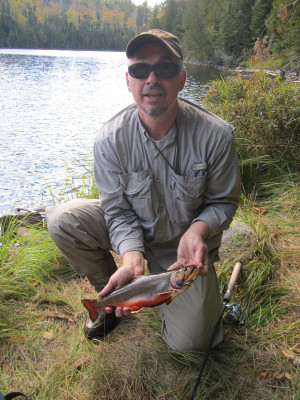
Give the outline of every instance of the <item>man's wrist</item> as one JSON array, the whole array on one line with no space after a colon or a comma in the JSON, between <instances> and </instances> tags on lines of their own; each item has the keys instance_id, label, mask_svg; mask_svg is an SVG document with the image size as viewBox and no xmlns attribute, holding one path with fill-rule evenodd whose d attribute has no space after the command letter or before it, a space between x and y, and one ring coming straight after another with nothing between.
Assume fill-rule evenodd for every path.
<instances>
[{"instance_id":1,"label":"man's wrist","mask_svg":"<svg viewBox=\"0 0 300 400\"><path fill-rule=\"evenodd\" d=\"M190 230L198 235L204 240L205 240L210 236L210 232L208 226L204 221L200 220L198 220L191 225Z\"/></svg>"},{"instance_id":2,"label":"man's wrist","mask_svg":"<svg viewBox=\"0 0 300 400\"><path fill-rule=\"evenodd\" d=\"M129 251L125 253L124 253L122 257L121 256L122 262L122 263L121 267L125 267L130 268L142 270L142 274L144 271L144 267L145 263L144 259L144 255L142 252L138 251Z\"/></svg>"}]
</instances>

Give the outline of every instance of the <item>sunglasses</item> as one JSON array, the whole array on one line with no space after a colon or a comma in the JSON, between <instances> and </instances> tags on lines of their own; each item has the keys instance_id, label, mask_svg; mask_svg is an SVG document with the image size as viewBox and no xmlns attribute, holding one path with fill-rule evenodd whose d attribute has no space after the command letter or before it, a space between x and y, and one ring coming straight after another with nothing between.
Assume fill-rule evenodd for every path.
<instances>
[{"instance_id":1,"label":"sunglasses","mask_svg":"<svg viewBox=\"0 0 300 400\"><path fill-rule=\"evenodd\" d=\"M157 78L164 79L168 79L176 76L180 71L180 66L174 63L168 62L170 63L156 63L158 64L139 63L133 64L128 67L128 72L130 76L136 79L147 79L152 71L154 71Z\"/></svg>"}]
</instances>

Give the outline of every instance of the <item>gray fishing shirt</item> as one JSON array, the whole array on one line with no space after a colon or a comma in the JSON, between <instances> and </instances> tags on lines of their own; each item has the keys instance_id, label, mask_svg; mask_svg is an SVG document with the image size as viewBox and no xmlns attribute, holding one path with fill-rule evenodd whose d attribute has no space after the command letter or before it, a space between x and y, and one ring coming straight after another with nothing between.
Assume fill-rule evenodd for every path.
<instances>
[{"instance_id":1,"label":"gray fishing shirt","mask_svg":"<svg viewBox=\"0 0 300 400\"><path fill-rule=\"evenodd\" d=\"M134 104L121 111L106 124L97 135L94 148L94 170L95 180L100 196L100 201L109 231L112 249L121 255L129 251L136 250L143 252L149 262L157 264L156 270L166 269L177 259L177 248L181 237L194 221L203 220L208 226L211 235L206 242L211 252L219 247L223 230L228 228L235 212L240 194L240 176L235 145L231 126L220 118L185 100L179 98L178 103L179 107L176 122L166 136L160 142L154 142L147 133L138 115L137 106Z\"/></svg>"}]
</instances>

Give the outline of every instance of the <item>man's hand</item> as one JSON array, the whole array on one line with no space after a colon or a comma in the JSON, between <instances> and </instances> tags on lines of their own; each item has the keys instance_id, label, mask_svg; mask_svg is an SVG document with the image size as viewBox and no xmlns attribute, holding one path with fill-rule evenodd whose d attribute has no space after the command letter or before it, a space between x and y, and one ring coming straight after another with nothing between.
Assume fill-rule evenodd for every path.
<instances>
[{"instance_id":1,"label":"man's hand","mask_svg":"<svg viewBox=\"0 0 300 400\"><path fill-rule=\"evenodd\" d=\"M206 223L202 221L197 221L187 230L180 240L177 252L177 261L168 268L168 270L172 270L180 268L191 265L195 265L200 267L199 274L204 277L208 274L209 259L208 257L209 251L204 241L209 235L209 230Z\"/></svg>"},{"instance_id":2,"label":"man's hand","mask_svg":"<svg viewBox=\"0 0 300 400\"><path fill-rule=\"evenodd\" d=\"M119 288L129 282L134 278L140 275L144 274L145 263L143 253L136 251L131 251L124 254L122 258L122 264L114 274L110 278L107 284L103 289L98 295L102 297ZM118 307L115 311L117 317L121 317L124 315L130 315L131 311L129 307L122 308ZM105 311L110 313L114 310L110 307L106 307Z\"/></svg>"}]
</instances>

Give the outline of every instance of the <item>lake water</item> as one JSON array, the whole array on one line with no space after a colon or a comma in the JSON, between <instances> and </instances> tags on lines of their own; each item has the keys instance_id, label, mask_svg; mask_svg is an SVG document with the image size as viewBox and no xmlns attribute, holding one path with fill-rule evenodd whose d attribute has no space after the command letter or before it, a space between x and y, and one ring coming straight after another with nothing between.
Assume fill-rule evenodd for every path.
<instances>
[{"instance_id":1,"label":"lake water","mask_svg":"<svg viewBox=\"0 0 300 400\"><path fill-rule=\"evenodd\" d=\"M124 52L45 50L26 50L0 49L0 216L13 212L18 208L32 209L41 207L60 201L63 192L68 193L82 184L82 175L92 169L92 157L94 138L100 127L120 110L133 102L131 95L127 90L125 76L127 62ZM200 105L207 88L208 81L219 78L219 71L195 65L187 65L188 78L182 96Z\"/></svg>"}]
</instances>

